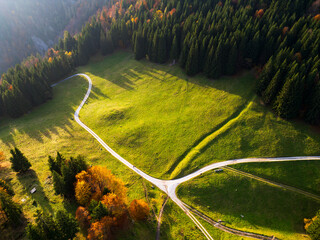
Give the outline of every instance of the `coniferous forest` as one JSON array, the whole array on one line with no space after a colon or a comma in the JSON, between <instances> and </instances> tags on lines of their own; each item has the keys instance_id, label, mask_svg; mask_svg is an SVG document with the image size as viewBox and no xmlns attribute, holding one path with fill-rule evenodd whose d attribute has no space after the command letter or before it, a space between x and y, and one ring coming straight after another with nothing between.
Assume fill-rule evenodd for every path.
<instances>
[{"instance_id":1,"label":"coniferous forest","mask_svg":"<svg viewBox=\"0 0 320 240\"><path fill-rule=\"evenodd\" d=\"M320 84L319 80L320 60L320 18L318 1L306 0L228 0L224 1L212 0L148 0L138 1L122 0L105 7L89 20L79 33L73 36L66 32L57 45L47 51L45 56L29 57L22 63L8 70L1 78L0 114L18 117L26 113L32 108L52 98L51 84L69 74L79 65L85 65L91 56L101 50L103 56L118 48L131 48L137 61L144 58L157 63L176 62L191 76L201 72L211 79L218 79L223 75L232 75L243 69L253 69L257 72L256 91L264 103L272 108L276 114L283 118L290 119L299 117L312 124L320 124Z\"/></svg>"}]
</instances>

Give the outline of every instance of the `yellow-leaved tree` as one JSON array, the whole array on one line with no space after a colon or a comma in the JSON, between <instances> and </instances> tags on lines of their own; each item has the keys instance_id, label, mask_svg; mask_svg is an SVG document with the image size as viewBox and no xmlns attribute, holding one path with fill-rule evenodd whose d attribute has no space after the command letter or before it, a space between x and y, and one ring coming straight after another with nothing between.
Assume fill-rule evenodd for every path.
<instances>
[{"instance_id":1,"label":"yellow-leaved tree","mask_svg":"<svg viewBox=\"0 0 320 240\"><path fill-rule=\"evenodd\" d=\"M150 210L148 205L144 200L140 199L136 199L131 202L129 209L130 216L135 220L143 220L147 219L147 218L149 214L149 210Z\"/></svg>"}]
</instances>

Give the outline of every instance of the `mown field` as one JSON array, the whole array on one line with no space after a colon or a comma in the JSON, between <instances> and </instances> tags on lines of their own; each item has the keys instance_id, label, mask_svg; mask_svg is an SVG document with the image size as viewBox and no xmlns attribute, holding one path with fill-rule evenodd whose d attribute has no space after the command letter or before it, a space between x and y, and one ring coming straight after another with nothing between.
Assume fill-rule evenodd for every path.
<instances>
[{"instance_id":1,"label":"mown field","mask_svg":"<svg viewBox=\"0 0 320 240\"><path fill-rule=\"evenodd\" d=\"M104 58L99 55L93 57L88 65L79 68L75 71L88 74L93 82L93 89L87 103L80 112L80 119L94 131L111 147L122 156L139 168L152 176L167 179L182 176L212 162L235 158L254 156L279 156L312 155L319 153L320 135L313 132L310 127L300 123L288 122L277 118L259 103L254 93L254 77L248 72L232 77L210 80L200 75L192 78L186 76L178 66L160 65L144 61L134 61L132 53L121 51ZM75 211L76 206L63 200L60 196L54 194L47 162L47 155L55 155L57 150L65 156L83 155L90 164L107 166L113 173L124 181L129 190L129 200L136 198L145 198L145 193L151 193L150 201L158 213L163 200L162 194L114 159L111 155L101 148L97 141L74 121L73 114L80 103L87 89L88 84L84 78L75 77L54 87L54 98L19 119L0 119L0 148L9 160L9 150L15 146L19 147L31 162L34 171L22 176L16 176L10 169L7 161L1 163L0 176L9 179L16 193L15 199L23 204L25 216L31 219L37 208L49 211L65 208L71 212ZM171 203L165 212L163 230L163 239L199 239L203 237L184 213ZM148 224L135 223L135 227L121 238L125 239L152 239L155 235L156 218L152 215ZM221 239L230 239L229 235L213 229L213 235ZM28 192L35 186L39 189L33 196ZM301 168L311 167L302 163Z\"/></svg>"}]
</instances>

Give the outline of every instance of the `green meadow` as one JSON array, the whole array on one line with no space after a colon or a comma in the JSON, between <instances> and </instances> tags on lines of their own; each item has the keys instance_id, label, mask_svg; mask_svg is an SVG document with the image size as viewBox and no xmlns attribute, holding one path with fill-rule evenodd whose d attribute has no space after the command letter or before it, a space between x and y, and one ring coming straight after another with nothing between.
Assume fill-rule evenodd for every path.
<instances>
[{"instance_id":1,"label":"green meadow","mask_svg":"<svg viewBox=\"0 0 320 240\"><path fill-rule=\"evenodd\" d=\"M89 99L80 112L80 119L103 139L109 146L134 165L152 176L165 179L180 177L213 162L242 157L275 156L319 155L320 137L311 127L299 122L288 122L274 116L270 111L260 104L254 93L254 78L252 73L245 72L233 77L226 77L216 80L211 80L201 75L194 77L188 77L179 66L159 65L144 60L135 61L131 52L119 51L107 57L97 56L93 57L88 65L75 69L79 73L85 73L90 76L93 82L93 88ZM65 157L83 155L91 165L104 165L124 181L129 190L129 201L136 198L145 198L146 193L150 193L149 202L157 215L163 200L163 194L122 165L100 146L97 141L74 121L73 115L87 90L88 84L83 77L75 77L54 87L54 98L19 119L1 118L0 123L0 149L6 154L6 161L2 162L0 176L9 180L16 193L15 200L22 204L26 217L31 219L37 208L51 211L64 208L73 213L76 208L75 204L69 203L54 193L47 161L48 155L55 155L58 150ZM199 239L204 238L190 220L173 203L169 203L164 215L163 239ZM33 171L20 177L10 170L8 160L10 156L9 152L15 145L25 154L32 164ZM135 223L133 228L121 238L125 239L154 239L156 224L155 217L152 213L147 224ZM266 175L272 175L272 166L262 165L252 169L252 173L262 174L264 168L268 169ZM297 184L298 178L292 178L292 185L316 189L316 182L311 186L303 185L310 180ZM230 235L211 229L213 236L222 239L230 239ZM301 163L298 167L303 169L316 168L319 163ZM319 175L317 171L308 172L308 177ZM34 194L28 193L34 186L38 191ZM285 183L286 175L279 177L279 181ZM183 192L183 199L190 197ZM315 209L307 208L310 214ZM279 173L286 173L285 169Z\"/></svg>"},{"instance_id":2,"label":"green meadow","mask_svg":"<svg viewBox=\"0 0 320 240\"><path fill-rule=\"evenodd\" d=\"M303 219L313 217L320 207L320 203L296 193L273 187L267 184L256 181L228 171L221 173L207 173L202 176L185 183L180 186L178 190L178 196L185 202L215 220L222 220L224 225L240 230L272 236L282 239L294 240L297 239L309 239L305 234L303 227Z\"/></svg>"}]
</instances>

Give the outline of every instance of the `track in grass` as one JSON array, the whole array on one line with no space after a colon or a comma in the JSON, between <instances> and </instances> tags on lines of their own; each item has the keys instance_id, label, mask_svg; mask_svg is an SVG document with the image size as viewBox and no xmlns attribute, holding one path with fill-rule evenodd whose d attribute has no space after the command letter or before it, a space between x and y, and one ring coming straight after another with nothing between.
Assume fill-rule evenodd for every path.
<instances>
[{"instance_id":1,"label":"track in grass","mask_svg":"<svg viewBox=\"0 0 320 240\"><path fill-rule=\"evenodd\" d=\"M275 158L249 158L229 160L224 162L214 163L199 170L193 173L181 178L173 180L163 180L152 177L139 169L123 158L107 145L99 136L83 123L81 121L79 118L79 114L81 109L86 102L90 94L92 86L92 82L90 77L85 74L76 74L68 78L69 79L75 76L81 76L85 77L88 81L89 85L87 92L83 100L76 111L74 115L76 122L92 135L109 153L133 171L156 186L167 194L189 217L192 220L205 236L208 240L214 240L203 226L195 217L192 213L176 195L176 188L182 183L187 181L215 168L242 163L259 162L277 162L290 161L313 160L320 160L320 156L287 157Z\"/></svg>"}]
</instances>

